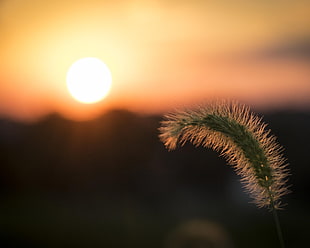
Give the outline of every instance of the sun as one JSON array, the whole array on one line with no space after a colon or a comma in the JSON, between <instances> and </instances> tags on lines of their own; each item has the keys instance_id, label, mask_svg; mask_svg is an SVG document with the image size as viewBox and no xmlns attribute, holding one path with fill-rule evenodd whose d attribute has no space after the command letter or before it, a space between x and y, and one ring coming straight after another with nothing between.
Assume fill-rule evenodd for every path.
<instances>
[{"instance_id":1,"label":"sun","mask_svg":"<svg viewBox=\"0 0 310 248\"><path fill-rule=\"evenodd\" d=\"M91 57L85 57L87 58L82 58L73 63L68 70L66 80L68 89L73 98L82 103L89 104L96 103L102 100L106 97L110 90L112 82L112 78L110 70L104 62L97 58Z\"/></svg>"}]
</instances>

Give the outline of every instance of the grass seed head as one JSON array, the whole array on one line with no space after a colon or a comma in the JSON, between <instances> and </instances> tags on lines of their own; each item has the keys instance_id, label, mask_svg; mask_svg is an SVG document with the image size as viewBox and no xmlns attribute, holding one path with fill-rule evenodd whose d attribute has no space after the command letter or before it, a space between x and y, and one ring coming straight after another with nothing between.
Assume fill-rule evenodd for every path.
<instances>
[{"instance_id":1,"label":"grass seed head","mask_svg":"<svg viewBox=\"0 0 310 248\"><path fill-rule=\"evenodd\" d=\"M178 144L184 145L188 140L196 146L202 146L213 149L218 152L227 159L228 163L233 166L237 174L241 176L241 181L253 199L254 203L259 207L265 207L279 209L281 206L280 198L289 192L286 185L288 173L287 165L282 154L282 147L276 142L276 138L272 135L260 118L250 112L249 108L234 102L217 101L204 107L180 111L166 115L159 130L161 140L169 150L175 149Z\"/></svg>"}]
</instances>

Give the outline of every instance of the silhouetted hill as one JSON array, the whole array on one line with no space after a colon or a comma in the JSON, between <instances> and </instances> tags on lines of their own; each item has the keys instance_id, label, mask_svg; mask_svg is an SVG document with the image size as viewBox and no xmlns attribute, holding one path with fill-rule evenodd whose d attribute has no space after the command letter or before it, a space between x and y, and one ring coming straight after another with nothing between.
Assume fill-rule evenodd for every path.
<instances>
[{"instance_id":1,"label":"silhouetted hill","mask_svg":"<svg viewBox=\"0 0 310 248\"><path fill-rule=\"evenodd\" d=\"M39 231L38 227L30 225L28 218L37 218L36 222L55 235L54 244L60 248L60 234L56 227L63 224L61 215L67 222L71 217L75 226L89 224L92 231L87 232L80 237L89 240L93 234L95 244L106 245L107 239L101 241L98 226L103 225L105 234L115 241L117 232L130 236L110 247L124 247L124 242L129 247L159 247L169 227L186 218L210 218L223 222L237 238L238 247L248 247L239 242L245 237L241 230L249 218L264 219L254 205L248 204L250 200L243 191L236 175L215 152L202 148L196 148L189 144L172 152L168 152L158 138L158 130L162 116L141 116L125 110L113 110L94 120L85 122L76 122L67 120L56 114L50 115L33 124L23 124L4 119L0 120L0 186L2 211L7 208L11 209L2 222L11 227L1 234L9 237L3 240L22 239L17 233L25 233L27 240L32 239L45 247L48 239L45 232L41 233L43 240L38 241L34 235ZM300 217L310 205L308 195L310 184L308 179L310 167L308 156L310 133L310 113L301 112L286 111L264 115L264 119L285 149L292 174L290 181L293 193L284 200L289 203L287 217L284 221L287 225L291 224L290 219L309 218L309 214L305 217ZM41 210L43 220L51 224L52 231L42 223L37 215ZM244 215L244 220L235 225L237 215ZM299 232L297 228L289 239L293 242ZM10 218L17 213L23 225L18 225L19 221ZM152 226L149 232L144 231L140 224ZM77 247L86 247L76 242L67 237ZM142 242L131 240L136 234ZM62 228L74 229L69 223ZM152 246L148 241L156 238ZM69 218L71 210L76 212ZM48 218L58 220L57 224ZM81 223L75 218L82 218ZM300 215L296 216L298 208ZM299 223L301 229L305 226ZM262 242L271 237L266 237Z\"/></svg>"}]
</instances>

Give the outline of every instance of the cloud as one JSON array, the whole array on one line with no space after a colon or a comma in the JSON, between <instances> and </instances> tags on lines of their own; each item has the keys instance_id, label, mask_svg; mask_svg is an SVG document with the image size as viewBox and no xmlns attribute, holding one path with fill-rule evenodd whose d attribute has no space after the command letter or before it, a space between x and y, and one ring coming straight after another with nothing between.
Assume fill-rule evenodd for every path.
<instances>
[{"instance_id":1,"label":"cloud","mask_svg":"<svg viewBox=\"0 0 310 248\"><path fill-rule=\"evenodd\" d=\"M289 39L285 40L265 46L266 47L259 48L255 51L249 52L245 57L252 59L265 60L299 60L307 62L310 62L310 36L301 38L293 39Z\"/></svg>"}]
</instances>

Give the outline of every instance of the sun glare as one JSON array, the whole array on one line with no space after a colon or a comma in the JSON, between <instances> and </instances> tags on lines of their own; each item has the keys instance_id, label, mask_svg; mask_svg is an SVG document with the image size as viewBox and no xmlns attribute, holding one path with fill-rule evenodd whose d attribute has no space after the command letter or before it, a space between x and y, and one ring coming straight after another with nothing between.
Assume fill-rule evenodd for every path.
<instances>
[{"instance_id":1,"label":"sun glare","mask_svg":"<svg viewBox=\"0 0 310 248\"><path fill-rule=\"evenodd\" d=\"M91 57L87 57L78 60L72 64L67 73L67 86L69 91L73 98L82 103L89 104L98 102L105 98L109 91L111 86L112 80L111 73L109 69L106 64L99 59Z\"/></svg>"}]
</instances>

